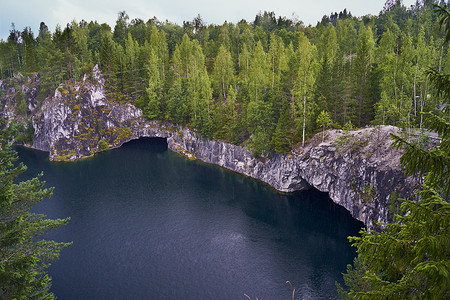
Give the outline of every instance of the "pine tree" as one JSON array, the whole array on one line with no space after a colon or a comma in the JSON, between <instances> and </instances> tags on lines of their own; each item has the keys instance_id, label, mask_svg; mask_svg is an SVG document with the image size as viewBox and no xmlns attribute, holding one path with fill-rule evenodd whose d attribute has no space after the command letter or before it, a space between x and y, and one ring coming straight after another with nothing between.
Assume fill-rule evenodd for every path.
<instances>
[{"instance_id":1,"label":"pine tree","mask_svg":"<svg viewBox=\"0 0 450 300\"><path fill-rule=\"evenodd\" d=\"M0 131L0 138L0 273L0 299L53 299L54 295L48 292L50 285L50 279L46 272L46 268L59 257L59 252L70 245L70 243L59 243L42 239L43 235L50 229L55 229L68 223L69 219L46 220L44 215L36 214L30 212L31 207L43 199L51 196L53 189L43 189L44 182L40 180L41 175L33 179L16 183L17 179L27 168L21 163L15 166L14 162L17 160L17 154L11 148L8 142L9 134L5 131Z\"/></svg>"}]
</instances>

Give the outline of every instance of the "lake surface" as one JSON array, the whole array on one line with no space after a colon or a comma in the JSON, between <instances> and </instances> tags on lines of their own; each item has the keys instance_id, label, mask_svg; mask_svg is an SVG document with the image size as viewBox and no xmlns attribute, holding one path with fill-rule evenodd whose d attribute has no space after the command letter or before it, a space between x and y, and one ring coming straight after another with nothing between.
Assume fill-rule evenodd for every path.
<instances>
[{"instance_id":1,"label":"lake surface","mask_svg":"<svg viewBox=\"0 0 450 300\"><path fill-rule=\"evenodd\" d=\"M341 274L353 260L355 254L346 237L357 234L362 224L352 218L346 210L334 204L326 195L315 190L290 194L281 194L262 183L215 166L189 160L167 150L165 139L141 139L83 161L64 163L48 162L48 153L22 148L16 148L22 161L29 167L23 178L34 176L43 170L47 186L55 186L54 195L37 205L34 210L53 218L71 217L70 224L49 234L48 238L60 241L73 241L73 246L62 251L61 256L49 269L53 284L51 290L60 299L246 299L244 292L254 299L291 299L292 291L288 279L296 289L296 299L337 299L335 281L343 282Z\"/></svg>"}]
</instances>

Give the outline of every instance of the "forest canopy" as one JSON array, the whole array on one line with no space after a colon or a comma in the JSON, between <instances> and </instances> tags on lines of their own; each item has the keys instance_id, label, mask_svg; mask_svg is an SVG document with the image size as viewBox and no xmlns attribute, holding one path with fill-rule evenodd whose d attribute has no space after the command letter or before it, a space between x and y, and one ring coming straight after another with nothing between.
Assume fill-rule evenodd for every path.
<instances>
[{"instance_id":1,"label":"forest canopy","mask_svg":"<svg viewBox=\"0 0 450 300\"><path fill-rule=\"evenodd\" d=\"M41 77L40 102L62 85L70 87L85 74L91 75L94 65L99 65L106 80L107 97L112 101L132 103L142 109L146 118L152 120L164 120L190 127L204 137L225 140L232 143L249 145L255 155L264 155L274 151L285 154L297 144L323 128L319 115L323 112L329 115L331 127L340 128L350 124L360 127L367 125L389 124L405 128L424 128L426 116L422 112L430 111L442 117L442 100L435 94L426 73L428 67L447 72L450 68L450 57L447 46L443 46L444 35L439 29L437 13L433 11L433 4L447 5L444 1L423 0L407 9L399 1L387 1L378 16L354 17L348 9L324 17L314 26L304 26L301 21L276 16L274 12L260 12L251 23L243 20L235 24L226 22L221 25L206 24L199 15L191 21L185 21L181 26L168 21L162 22L155 17L148 20L130 19L126 12L119 12L114 28L96 21L73 21L64 27L57 26L52 33L43 21L36 36L28 27L20 31L13 26L6 41L0 41L0 79L12 78L17 73L28 74L39 72ZM27 114L27 107L18 103L18 113Z\"/></svg>"}]
</instances>

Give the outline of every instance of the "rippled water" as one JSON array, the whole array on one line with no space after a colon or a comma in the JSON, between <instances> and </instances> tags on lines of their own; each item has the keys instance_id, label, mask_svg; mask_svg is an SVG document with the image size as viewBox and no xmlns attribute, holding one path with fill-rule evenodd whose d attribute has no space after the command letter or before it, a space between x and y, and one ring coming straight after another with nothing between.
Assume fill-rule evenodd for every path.
<instances>
[{"instance_id":1,"label":"rippled water","mask_svg":"<svg viewBox=\"0 0 450 300\"><path fill-rule=\"evenodd\" d=\"M34 211L46 213L51 218L72 217L69 225L49 234L49 238L61 241L74 241L73 246L63 251L59 260L50 267L49 272L53 279L52 290L59 299L245 299L244 292L254 299L291 299L291 288L285 281L290 280L296 289L296 299L337 299L335 281L342 281L342 274L355 255L354 249L350 247L347 236L356 234L363 224L354 220L347 211L331 202L327 195L314 190L290 194L278 193L264 184L215 166L189 160L167 150L166 142L162 139L143 139L126 144L122 148L99 154L91 159L68 163L49 163L47 153L17 147L21 159L29 168L24 177L34 176L42 170L48 186L55 186L54 195L37 206Z\"/></svg>"}]
</instances>

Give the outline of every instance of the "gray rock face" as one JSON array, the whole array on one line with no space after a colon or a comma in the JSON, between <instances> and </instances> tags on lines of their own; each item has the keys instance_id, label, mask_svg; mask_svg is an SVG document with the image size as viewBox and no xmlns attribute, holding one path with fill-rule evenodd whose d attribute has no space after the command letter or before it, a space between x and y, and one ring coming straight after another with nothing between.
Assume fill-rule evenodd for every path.
<instances>
[{"instance_id":1,"label":"gray rock face","mask_svg":"<svg viewBox=\"0 0 450 300\"><path fill-rule=\"evenodd\" d=\"M366 129L346 134L349 140L358 139L358 134L369 139L375 134L381 135L380 140L369 142L354 154L346 148L351 146L351 141L344 147L335 147L336 136L342 136L342 132L334 130L327 132L327 141L320 143L320 133L312 139L306 147L298 149L287 155L274 154L271 158L254 158L250 152L242 147L218 141L202 139L189 129L183 129L181 137L177 132L168 138L169 149L189 157L199 159L205 162L215 164L262 181L283 192L290 192L313 187L323 192L328 192L331 199L336 203L344 207L351 213L353 217L363 222L369 228L374 228L376 222L388 222L388 209L393 192L398 196L406 198L411 196L416 184L412 178L405 178L404 171L400 166L399 160L401 153L390 147L389 133L399 131L394 127L387 126L378 128Z\"/></svg>"},{"instance_id":2,"label":"gray rock face","mask_svg":"<svg viewBox=\"0 0 450 300\"><path fill-rule=\"evenodd\" d=\"M144 119L140 110L130 104L113 103L105 97L104 80L97 66L93 71L95 85L85 76L83 80L69 89L62 87L55 91L54 96L45 99L40 110L35 112L32 119L35 132L33 143L34 148L50 152L50 160L73 160L90 156L101 150L100 141L104 140L109 148L119 147L125 142L142 137L162 137L167 139L169 149L193 159L199 159L260 180L283 192L290 192L314 187L323 192L328 192L331 199L336 203L344 207L357 219L365 223L368 228L373 228L376 221L388 221L388 208L392 191L401 197L408 197L414 189L416 183L410 178L405 178L399 162L400 152L393 150L390 146L389 132L398 132L395 127L370 128L348 133L332 130L327 132L325 141L321 142L321 133L311 139L305 147L299 147L287 155L273 154L269 157L258 158L252 156L250 151L242 147L215 140L205 140L190 129L163 122L151 122Z\"/></svg>"},{"instance_id":3,"label":"gray rock face","mask_svg":"<svg viewBox=\"0 0 450 300\"><path fill-rule=\"evenodd\" d=\"M16 115L16 108L19 103L18 95L20 91L26 106L31 113L34 113L38 103L37 97L40 90L40 77L38 73L36 73L30 76L24 76L19 73L13 79L9 80L4 79L0 80L0 117L4 117L8 123L14 119L20 122L24 122L24 117Z\"/></svg>"}]
</instances>

